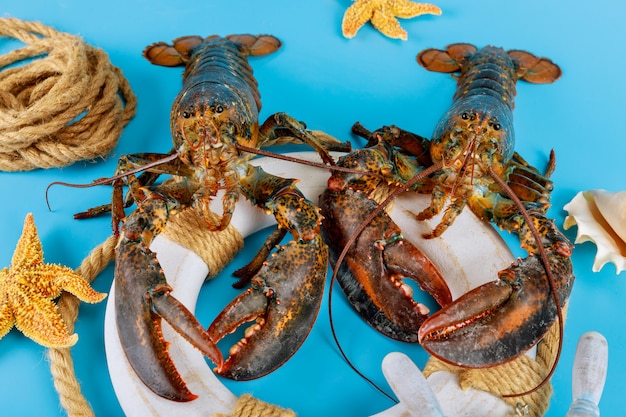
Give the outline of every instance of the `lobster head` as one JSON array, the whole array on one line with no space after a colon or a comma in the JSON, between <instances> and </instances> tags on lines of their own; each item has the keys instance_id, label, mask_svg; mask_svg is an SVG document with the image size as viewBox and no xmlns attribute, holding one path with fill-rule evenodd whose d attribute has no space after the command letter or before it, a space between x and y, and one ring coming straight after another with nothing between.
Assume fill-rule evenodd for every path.
<instances>
[{"instance_id":1,"label":"lobster head","mask_svg":"<svg viewBox=\"0 0 626 417\"><path fill-rule=\"evenodd\" d=\"M258 110L253 97L249 94L236 93L236 87L223 84L215 84L212 90L207 92L206 83L182 91L173 104L171 118L171 128L174 146L183 162L191 165L208 168L217 166L238 156L236 147L238 143L251 147L255 147L258 140L258 126L257 122ZM253 117L248 116L253 113Z\"/></svg>"},{"instance_id":2,"label":"lobster head","mask_svg":"<svg viewBox=\"0 0 626 417\"><path fill-rule=\"evenodd\" d=\"M537 84L553 83L561 76L561 69L549 59L538 57L528 52L519 50L506 51L502 48L489 46L479 49L474 45L463 43L447 45L445 50L431 48L421 51L417 57L418 64L431 71L457 74L458 82L453 104L436 125L430 150L433 162L443 161L448 165L457 165L457 170L470 165L473 175L482 175L481 171L491 169L501 175L514 152L514 134L512 114L516 89L515 85L518 79Z\"/></svg>"},{"instance_id":3,"label":"lobster head","mask_svg":"<svg viewBox=\"0 0 626 417\"><path fill-rule=\"evenodd\" d=\"M502 172L506 163L511 159L514 151L514 134L511 113L507 111L501 111L502 102L492 97L467 96L453 105L440 120L437 125L433 137L430 148L431 159L435 162L444 161L447 165L459 170L466 166L471 166L474 176L481 176L488 167L497 172Z\"/></svg>"}]
</instances>

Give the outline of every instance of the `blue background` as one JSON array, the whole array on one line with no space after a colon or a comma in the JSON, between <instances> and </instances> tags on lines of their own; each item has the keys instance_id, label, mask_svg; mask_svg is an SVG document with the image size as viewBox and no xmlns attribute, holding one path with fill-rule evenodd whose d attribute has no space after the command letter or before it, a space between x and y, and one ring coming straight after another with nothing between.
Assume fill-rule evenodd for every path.
<instances>
[{"instance_id":1,"label":"blue background","mask_svg":"<svg viewBox=\"0 0 626 417\"><path fill-rule=\"evenodd\" d=\"M340 21L351 0L194 1L183 2L112 0L104 2L60 1L3 1L2 16L39 21L62 31L80 35L88 43L103 48L128 79L139 100L137 115L125 130L115 151L105 160L80 162L70 167L21 173L0 173L0 237L0 267L8 266L26 214L33 211L48 262L77 267L85 256L111 233L108 218L79 223L71 219L73 213L108 201L108 187L89 189L52 188L50 196L52 211L47 210L44 195L51 181L84 182L111 175L120 154L150 151L163 152L171 147L168 119L171 102L180 87L180 70L151 66L140 54L148 44L190 34L272 33L285 43L278 53L251 61L263 96L262 119L277 111L284 111L339 138L348 140L351 125L358 120L370 128L392 123L427 136L449 104L456 84L447 75L429 73L417 65L414 58L421 49L462 42L526 50L552 59L563 68L563 77L553 85L537 86L519 83L515 115L517 150L532 163L542 168L552 147L558 156L550 214L562 225L565 213L561 208L581 189L625 190L624 104L626 55L624 51L626 3L615 0L576 3L564 0L513 2L440 0L443 16L425 16L401 22L410 35L407 42L385 38L367 24L352 41L341 37ZM329 415L366 416L388 408L392 404L352 372L340 358L330 335L325 304L310 337L293 359L279 371L258 381L228 385L237 395L248 391L261 399L295 409L300 416ZM577 340L585 331L596 330L607 336L610 352L608 378L600 406L604 416L618 416L623 408L623 389L626 361L623 324L626 278L609 265L598 274L590 271L596 246L589 243L576 247L573 257L577 280L571 297L562 358L553 380L555 393L547 416L564 416L571 400L571 367ZM64 415L53 387L46 350L14 330L0 341L0 415ZM105 362L103 331L105 303L82 306L76 328L80 338L73 351L77 374L84 393L99 417L123 415L113 392ZM420 347L390 342L369 329L346 307L341 295L334 298L336 326L345 351L365 373L384 385L379 363L388 351L403 349L422 367L427 359ZM232 269L246 262L265 237L260 234L247 240L248 251L239 255L231 267L202 291L198 316L206 324L235 292L230 286ZM110 268L93 283L97 290L108 291L113 279ZM0 39L0 52L16 46ZM575 229L566 232L573 240Z\"/></svg>"}]
</instances>

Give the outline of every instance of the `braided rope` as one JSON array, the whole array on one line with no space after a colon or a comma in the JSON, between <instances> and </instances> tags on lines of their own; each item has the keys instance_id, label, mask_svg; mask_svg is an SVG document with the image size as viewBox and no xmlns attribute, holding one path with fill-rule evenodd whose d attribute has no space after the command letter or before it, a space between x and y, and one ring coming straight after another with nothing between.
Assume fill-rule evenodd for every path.
<instances>
[{"instance_id":1,"label":"braided rope","mask_svg":"<svg viewBox=\"0 0 626 417\"><path fill-rule=\"evenodd\" d=\"M94 414L89 404L81 392L80 385L75 374L70 348L51 348L48 352L49 360L55 388L59 395L61 404L67 412L69 417L93 417ZM117 239L112 236L94 249L82 263L76 272L81 275L88 283L92 282L101 271L113 260ZM73 331L75 321L78 315L78 307L81 301L71 294L64 292L58 302L58 308L62 318L66 324L70 333Z\"/></svg>"},{"instance_id":2,"label":"braided rope","mask_svg":"<svg viewBox=\"0 0 626 417\"><path fill-rule=\"evenodd\" d=\"M296 413L291 410L282 408L262 401L255 398L248 394L243 394L238 400L230 416L225 414L214 414L213 417L295 417Z\"/></svg>"},{"instance_id":3,"label":"braided rope","mask_svg":"<svg viewBox=\"0 0 626 417\"><path fill-rule=\"evenodd\" d=\"M13 18L0 18L0 36L14 38L23 42L25 46L0 56L0 171L18 171L65 166L80 160L91 159L105 156L115 147L123 129L134 115L136 108L136 99L121 71L110 63L108 56L104 51L86 44L79 37L57 31L38 22L26 22Z\"/></svg>"},{"instance_id":4,"label":"braided rope","mask_svg":"<svg viewBox=\"0 0 626 417\"><path fill-rule=\"evenodd\" d=\"M230 224L224 231L211 231L206 225L219 223L219 216L213 213L208 216L202 217L194 210L186 210L167 223L164 233L169 239L190 250L197 254L208 265L210 277L217 275L234 257L243 247L244 242L243 238L237 229Z\"/></svg>"}]
</instances>

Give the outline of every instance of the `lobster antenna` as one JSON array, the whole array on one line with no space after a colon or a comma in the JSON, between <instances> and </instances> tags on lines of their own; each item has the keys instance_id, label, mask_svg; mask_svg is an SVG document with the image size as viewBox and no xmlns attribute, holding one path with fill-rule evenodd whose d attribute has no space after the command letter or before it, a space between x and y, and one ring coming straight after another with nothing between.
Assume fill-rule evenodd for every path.
<instances>
[{"instance_id":1,"label":"lobster antenna","mask_svg":"<svg viewBox=\"0 0 626 417\"><path fill-rule=\"evenodd\" d=\"M351 369L369 383L377 390L397 404L398 401L386 392L372 380L366 376L352 363L343 350L337 336L332 317L332 296L334 283L338 274L339 269L349 250L355 243L358 238L363 231L373 220L378 215L392 202L394 198L406 191L420 180L443 167L443 162L440 162L425 169L405 183L391 192L357 227L346 243L342 251L336 261L331 278L329 289L328 312L329 310L329 322L333 338L343 358Z\"/></svg>"},{"instance_id":2,"label":"lobster antenna","mask_svg":"<svg viewBox=\"0 0 626 417\"><path fill-rule=\"evenodd\" d=\"M328 300L329 322L332 336L339 351L343 359L354 372L367 382L374 388L393 402L398 404L398 400L397 400L389 394L375 382L363 373L352 363L343 349L339 341L336 333L332 316L332 298L334 283L336 279L334 269L333 271L333 275L330 282Z\"/></svg>"},{"instance_id":3,"label":"lobster antenna","mask_svg":"<svg viewBox=\"0 0 626 417\"><path fill-rule=\"evenodd\" d=\"M142 166L111 177L107 177L95 180L93 182L86 184L79 184L56 181L49 184L46 189L45 194L46 203L49 210L51 211L51 207L49 203L49 191L52 186L56 185L60 185L75 188L88 188L100 185L109 185L120 179L146 170L172 161L178 158L178 154L174 152L160 159L146 164Z\"/></svg>"},{"instance_id":4,"label":"lobster antenna","mask_svg":"<svg viewBox=\"0 0 626 417\"><path fill-rule=\"evenodd\" d=\"M529 395L535 392L548 382L554 373L562 351L564 332L563 313L558 296L554 276L546 252L545 248L537 230L524 206L513 190L489 167L488 171L490 175L494 180L506 193L516 205L519 209L528 226L531 233L537 244L539 256L544 267L550 288L555 302L557 315L559 335L559 340L557 352L553 363L550 370L541 382L537 386L532 389L522 393L502 395L503 398L509 398Z\"/></svg>"}]
</instances>

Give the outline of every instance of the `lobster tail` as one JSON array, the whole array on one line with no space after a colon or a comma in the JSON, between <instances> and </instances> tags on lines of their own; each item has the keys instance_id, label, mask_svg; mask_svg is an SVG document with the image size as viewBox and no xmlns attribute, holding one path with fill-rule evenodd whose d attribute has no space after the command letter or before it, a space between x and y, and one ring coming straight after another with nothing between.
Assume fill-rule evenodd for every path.
<instances>
[{"instance_id":1,"label":"lobster tail","mask_svg":"<svg viewBox=\"0 0 626 417\"><path fill-rule=\"evenodd\" d=\"M531 83L542 84L547 84L552 83L560 78L562 72L559 66L553 63L550 59L536 56L525 51L517 50L512 50L507 52L515 64L518 78Z\"/></svg>"},{"instance_id":2,"label":"lobster tail","mask_svg":"<svg viewBox=\"0 0 626 417\"><path fill-rule=\"evenodd\" d=\"M143 50L143 55L151 64L169 67L184 66L189 60L191 52L194 48L202 43L203 38L199 36L186 36L175 39L172 45L162 42L155 43L147 47Z\"/></svg>"},{"instance_id":3,"label":"lobster tail","mask_svg":"<svg viewBox=\"0 0 626 417\"><path fill-rule=\"evenodd\" d=\"M252 35L247 34L243 35L230 35L225 38L236 44L249 56L261 56L270 54L281 48L282 44L279 39L271 35Z\"/></svg>"}]
</instances>

